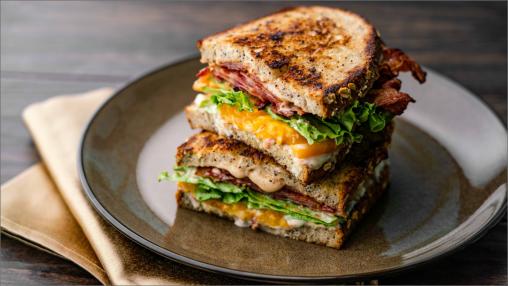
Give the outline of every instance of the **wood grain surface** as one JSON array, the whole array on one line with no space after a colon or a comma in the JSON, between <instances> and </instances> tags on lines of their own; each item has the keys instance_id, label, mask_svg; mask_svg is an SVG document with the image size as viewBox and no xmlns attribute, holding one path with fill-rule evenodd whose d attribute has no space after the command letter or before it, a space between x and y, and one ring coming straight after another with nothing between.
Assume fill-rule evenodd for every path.
<instances>
[{"instance_id":1,"label":"wood grain surface","mask_svg":"<svg viewBox=\"0 0 508 286\"><path fill-rule=\"evenodd\" d=\"M56 95L75 93L106 86L118 87L138 75L163 64L197 53L194 42L201 37L250 19L290 5L286 3L214 2L85 2L1 1L1 166L0 179L3 183L40 159L20 118L21 112L27 105ZM340 6L362 14L378 28L387 44L404 50L425 66L441 73L458 82L483 99L506 124L507 58L507 2L393 2L327 3L326 5ZM507 284L507 225L506 217L477 242L458 252L414 270L382 279L381 284ZM69 261L33 248L3 235L1 249L1 284L98 284L97 280Z\"/></svg>"}]
</instances>

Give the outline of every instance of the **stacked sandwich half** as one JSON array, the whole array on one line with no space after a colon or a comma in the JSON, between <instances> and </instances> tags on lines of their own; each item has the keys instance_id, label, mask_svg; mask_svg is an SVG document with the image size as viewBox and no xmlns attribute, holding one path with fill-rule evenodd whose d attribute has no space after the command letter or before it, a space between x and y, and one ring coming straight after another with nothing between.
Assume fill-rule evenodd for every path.
<instances>
[{"instance_id":1,"label":"stacked sandwich half","mask_svg":"<svg viewBox=\"0 0 508 286\"><path fill-rule=\"evenodd\" d=\"M373 205L387 187L389 179L388 147L393 129L393 118L401 114L413 99L407 94L400 91L401 83L397 78L400 71L410 71L419 82L424 82L425 74L418 65L402 52L385 46L374 27L358 15L340 9L320 7L299 7L282 11L205 38L198 43L202 62L208 65L198 73L193 87L198 93L194 101L185 111L191 127L204 130L188 139L177 151L177 165L171 175L165 172L159 178L178 181L177 199L180 206L234 220L236 225L266 231L276 235L340 248L353 227Z\"/></svg>"}]
</instances>

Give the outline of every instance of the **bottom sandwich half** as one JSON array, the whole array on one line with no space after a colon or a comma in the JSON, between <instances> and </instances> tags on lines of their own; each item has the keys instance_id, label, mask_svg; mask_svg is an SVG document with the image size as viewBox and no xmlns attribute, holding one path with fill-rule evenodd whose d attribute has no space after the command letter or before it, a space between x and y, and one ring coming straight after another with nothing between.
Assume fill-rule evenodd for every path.
<instances>
[{"instance_id":1,"label":"bottom sandwich half","mask_svg":"<svg viewBox=\"0 0 508 286\"><path fill-rule=\"evenodd\" d=\"M334 226L327 226L310 222L303 222L297 219L293 219L281 212L268 209L263 209L249 208L248 203L242 202L228 204L216 199L212 199L204 201L197 200L194 191L196 186L186 183L179 183L179 188L177 192L177 201L179 206L189 209L216 215L223 218L233 220L237 226L261 230L275 235L288 238L327 246L335 248L341 248L345 241L356 225L365 215L378 199L385 190L388 183L388 167L385 168L379 181L376 181L369 185L364 196L356 205L349 215Z\"/></svg>"},{"instance_id":2,"label":"bottom sandwich half","mask_svg":"<svg viewBox=\"0 0 508 286\"><path fill-rule=\"evenodd\" d=\"M387 150L390 134L385 135L386 140L368 148L352 150L351 159L347 160L333 173L310 185L304 185L287 173L269 157L240 142L209 132L203 132L193 136L178 148L177 164L172 175L162 173L161 179L170 179L178 182L177 201L179 206L233 220L237 226L261 230L275 235L336 248L341 248L353 228L365 215L386 189L389 181L389 168Z\"/></svg>"}]
</instances>

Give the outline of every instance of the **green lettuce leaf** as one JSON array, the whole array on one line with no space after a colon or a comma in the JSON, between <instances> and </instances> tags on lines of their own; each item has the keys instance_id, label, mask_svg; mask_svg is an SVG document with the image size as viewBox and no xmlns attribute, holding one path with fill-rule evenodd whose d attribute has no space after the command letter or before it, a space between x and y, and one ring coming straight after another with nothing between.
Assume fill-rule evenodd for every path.
<instances>
[{"instance_id":1,"label":"green lettuce leaf","mask_svg":"<svg viewBox=\"0 0 508 286\"><path fill-rule=\"evenodd\" d=\"M170 176L171 177L169 173L170 172L164 171L158 176L158 181L160 182L166 180L170 180Z\"/></svg>"},{"instance_id":2,"label":"green lettuce leaf","mask_svg":"<svg viewBox=\"0 0 508 286\"><path fill-rule=\"evenodd\" d=\"M214 189L205 188L204 189L202 185L198 185L198 186L195 193L196 198L200 201L203 201L211 199L220 199L222 196L221 192L218 191Z\"/></svg>"},{"instance_id":3,"label":"green lettuce leaf","mask_svg":"<svg viewBox=\"0 0 508 286\"><path fill-rule=\"evenodd\" d=\"M301 116L297 115L287 118L279 115L272 112L270 107L266 108L266 112L273 118L284 122L288 124L305 138L311 144L331 139L335 140L337 145L347 142L352 143L359 143L362 139L362 135L358 133L354 132L354 128L362 124L368 124L370 131L375 132L381 131L391 119L390 114L377 109L373 103L354 101L349 108L335 116L327 119L320 118L314 115L306 114Z\"/></svg>"},{"instance_id":4,"label":"green lettuce leaf","mask_svg":"<svg viewBox=\"0 0 508 286\"><path fill-rule=\"evenodd\" d=\"M294 115L289 118L281 116L271 111L270 105L265 110L272 118L284 122L294 129L305 138L310 145L319 142L331 139L335 141L337 145L344 143L356 143L362 141L362 135L354 131L357 126L362 125L368 126L371 132L378 132L384 129L387 123L391 120L391 116L388 112L384 112L377 108L373 103L363 102L355 100L347 109L333 117L324 119L311 114L299 115ZM219 88L204 88L203 91L211 96L210 98L201 102L200 107L206 108L211 106L225 104L234 106L240 111L247 111L252 112L254 105L251 103L247 94L241 91L236 91L226 84L214 79L214 86L219 86Z\"/></svg>"},{"instance_id":5,"label":"green lettuce leaf","mask_svg":"<svg viewBox=\"0 0 508 286\"><path fill-rule=\"evenodd\" d=\"M253 204L259 208L264 208L273 210L281 212L286 214L294 218L301 219L301 220L313 222L317 224L323 224L328 226L338 224L339 218L333 215L322 212L312 210L308 208L297 205L288 201L282 200L276 200L269 196L248 189L246 190L247 194L248 202Z\"/></svg>"},{"instance_id":6,"label":"green lettuce leaf","mask_svg":"<svg viewBox=\"0 0 508 286\"><path fill-rule=\"evenodd\" d=\"M289 118L283 117L271 111L271 108L267 107L266 112L273 118L284 122L289 125L305 138L309 144L313 144L317 142L321 142L330 139L335 140L337 145L344 143L345 138L351 142L360 142L362 138L362 134L356 134L343 127L339 122L335 122L328 120L327 121L320 119L316 116L307 114L302 116L298 115L295 115Z\"/></svg>"},{"instance_id":7,"label":"green lettuce leaf","mask_svg":"<svg viewBox=\"0 0 508 286\"><path fill-rule=\"evenodd\" d=\"M176 167L173 174L169 175L168 172L163 172L158 179L176 181L189 183L197 185L196 187L195 196L198 201L205 201L211 199L218 199L227 204L237 203L241 201L247 203L248 208L259 209L268 209L281 212L293 218L328 226L332 226L343 221L343 218L322 212L312 210L285 200L278 200L262 193L256 192L245 186L238 186L228 183L219 182L214 182L207 178L201 177L195 174L196 169L192 167Z\"/></svg>"},{"instance_id":8,"label":"green lettuce leaf","mask_svg":"<svg viewBox=\"0 0 508 286\"><path fill-rule=\"evenodd\" d=\"M253 105L250 101L248 95L247 95L241 91L235 91L231 89L227 89L219 88L220 89L212 88L207 88L207 87L202 90L206 93L210 95L209 99L202 102L200 107L204 107L210 105L215 105L220 106L221 104L225 104L229 105L234 106L240 111L246 111L253 112Z\"/></svg>"},{"instance_id":9,"label":"green lettuce leaf","mask_svg":"<svg viewBox=\"0 0 508 286\"><path fill-rule=\"evenodd\" d=\"M174 173L168 176L161 175L168 172L164 172L158 177L160 182L161 177L165 180L184 182L198 185L204 188L221 190L222 192L229 193L240 193L244 190L240 187L232 184L219 182L218 183L214 182L208 178L202 177L195 175L196 168L181 166L174 168Z\"/></svg>"}]
</instances>

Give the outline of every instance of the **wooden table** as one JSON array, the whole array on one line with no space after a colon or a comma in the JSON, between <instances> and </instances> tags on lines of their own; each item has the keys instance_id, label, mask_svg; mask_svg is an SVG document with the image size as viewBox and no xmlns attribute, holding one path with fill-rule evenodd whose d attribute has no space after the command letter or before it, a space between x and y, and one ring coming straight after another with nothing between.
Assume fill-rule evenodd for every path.
<instances>
[{"instance_id":1,"label":"wooden table","mask_svg":"<svg viewBox=\"0 0 508 286\"><path fill-rule=\"evenodd\" d=\"M210 33L283 7L285 3L210 3L84 2L1 2L1 183L6 181L40 159L19 116L26 105L57 95L81 92L105 86L118 87L137 75L158 66L197 52L195 46L196 40ZM365 2L361 3L344 3L340 5L365 16L379 28L386 43L405 50L422 64L443 74L462 84L483 99L506 124L507 52L506 2L489 3L456 2L436 3L390 3ZM505 218L479 241L459 252L415 270L381 280L384 284L507 284L507 222ZM1 252L1 284L35 283L98 284L97 280L72 263L3 236Z\"/></svg>"}]
</instances>

